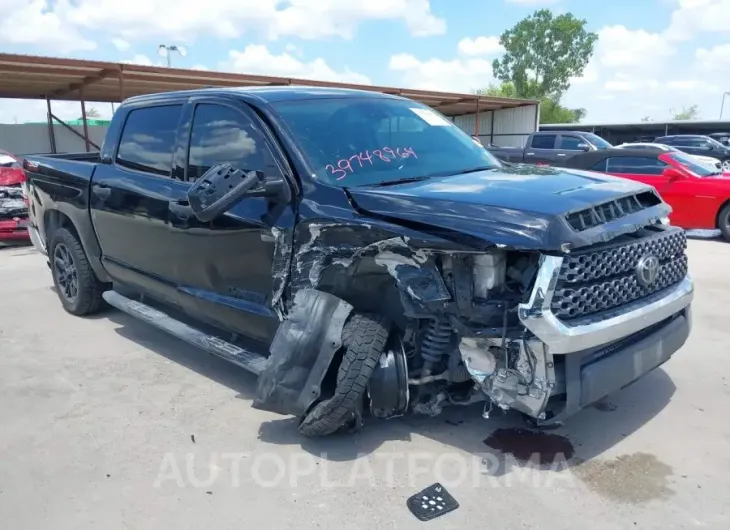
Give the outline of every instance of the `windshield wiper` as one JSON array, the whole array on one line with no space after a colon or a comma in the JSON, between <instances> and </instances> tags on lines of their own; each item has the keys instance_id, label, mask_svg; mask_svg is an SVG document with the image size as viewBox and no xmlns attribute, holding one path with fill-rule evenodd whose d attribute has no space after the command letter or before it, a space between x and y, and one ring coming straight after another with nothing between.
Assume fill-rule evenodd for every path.
<instances>
[{"instance_id":1,"label":"windshield wiper","mask_svg":"<svg viewBox=\"0 0 730 530\"><path fill-rule=\"evenodd\" d=\"M464 170L459 171L446 176L451 176L460 175L478 172L496 169L499 167L496 166L479 166L481 167L476 167Z\"/></svg>"},{"instance_id":2,"label":"windshield wiper","mask_svg":"<svg viewBox=\"0 0 730 530\"><path fill-rule=\"evenodd\" d=\"M419 176L417 177L411 177L399 179L388 181L379 182L379 183L370 184L370 186L378 187L382 187L400 184L405 183L417 182L429 179L432 176Z\"/></svg>"}]
</instances>

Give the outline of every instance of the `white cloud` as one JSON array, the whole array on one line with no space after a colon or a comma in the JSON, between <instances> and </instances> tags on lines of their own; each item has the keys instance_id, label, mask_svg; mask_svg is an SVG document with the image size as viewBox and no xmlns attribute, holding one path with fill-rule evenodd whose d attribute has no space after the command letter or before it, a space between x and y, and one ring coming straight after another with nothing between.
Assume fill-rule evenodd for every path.
<instances>
[{"instance_id":1,"label":"white cloud","mask_svg":"<svg viewBox=\"0 0 730 530\"><path fill-rule=\"evenodd\" d=\"M131 40L162 38L188 43L203 35L224 38L236 38L249 31L274 39L286 36L294 36L304 39L319 39L333 36L352 38L361 22L397 20L404 22L411 35L420 36L443 34L446 30L446 22L431 13L429 0L292 0L284 3L279 0L209 0L202 2L195 0L129 0L121 3L116 0L77 0L72 3L65 1L58 3L56 10L60 17L72 24L91 30L102 27L120 37Z\"/></svg>"},{"instance_id":2,"label":"white cloud","mask_svg":"<svg viewBox=\"0 0 730 530\"><path fill-rule=\"evenodd\" d=\"M684 42L672 37L669 30L654 33L618 25L603 28L598 32L599 38L594 55L582 78L574 80L564 99L566 106L587 108L586 122L604 122L637 121L647 114L658 120L671 118L672 110L698 105L701 117L714 118L724 82L730 85L730 43L709 49L701 48L693 50L693 41ZM707 5L714 4L717 0L681 0L677 10L681 11L689 8L692 1L696 4L703 2ZM597 94L613 95L610 104L596 104ZM678 63L678 57L684 58Z\"/></svg>"},{"instance_id":3,"label":"white cloud","mask_svg":"<svg viewBox=\"0 0 730 530\"><path fill-rule=\"evenodd\" d=\"M730 27L727 22L730 18L730 0L677 0L678 7L672 14L671 23L664 33L669 40L684 41L691 40L694 36L704 33L711 33L730 34Z\"/></svg>"},{"instance_id":4,"label":"white cloud","mask_svg":"<svg viewBox=\"0 0 730 530\"><path fill-rule=\"evenodd\" d=\"M727 73L730 72L730 43L716 46L710 49L702 48L698 48L695 53L695 57L697 62L697 68L702 72L709 74Z\"/></svg>"},{"instance_id":5,"label":"white cloud","mask_svg":"<svg viewBox=\"0 0 730 530\"><path fill-rule=\"evenodd\" d=\"M48 0L3 0L1 8L2 16L0 20L0 42L17 45L30 45L41 44L46 48L61 53L96 49L96 43L83 37L74 27L66 23L53 9Z\"/></svg>"},{"instance_id":6,"label":"white cloud","mask_svg":"<svg viewBox=\"0 0 730 530\"><path fill-rule=\"evenodd\" d=\"M411 88L463 92L468 92L474 89L484 88L494 81L492 74L492 61L476 58L444 60L436 58L422 61L409 54L398 54L391 57L389 64L389 70L401 73L401 83Z\"/></svg>"},{"instance_id":7,"label":"white cloud","mask_svg":"<svg viewBox=\"0 0 730 530\"><path fill-rule=\"evenodd\" d=\"M128 42L120 38L115 38L113 39L112 40L112 44L120 51L124 51L128 50L131 46Z\"/></svg>"},{"instance_id":8,"label":"white cloud","mask_svg":"<svg viewBox=\"0 0 730 530\"><path fill-rule=\"evenodd\" d=\"M136 64L146 66L161 65L161 62L154 63L149 57L143 54L135 54L131 59L121 60L122 63L132 64Z\"/></svg>"},{"instance_id":9,"label":"white cloud","mask_svg":"<svg viewBox=\"0 0 730 530\"><path fill-rule=\"evenodd\" d=\"M468 37L461 39L457 46L459 52L464 55L471 56L479 56L494 55L503 52L504 49L500 43L499 37L495 36L480 36L473 39Z\"/></svg>"},{"instance_id":10,"label":"white cloud","mask_svg":"<svg viewBox=\"0 0 730 530\"><path fill-rule=\"evenodd\" d=\"M229 52L229 61L222 65L223 69L245 73L299 78L326 81L343 82L359 84L372 84L367 76L354 72L347 68L341 71L336 71L328 65L324 59L317 58L309 62L304 62L285 52L278 55L272 54L265 45L249 45L242 51L233 50Z\"/></svg>"}]
</instances>

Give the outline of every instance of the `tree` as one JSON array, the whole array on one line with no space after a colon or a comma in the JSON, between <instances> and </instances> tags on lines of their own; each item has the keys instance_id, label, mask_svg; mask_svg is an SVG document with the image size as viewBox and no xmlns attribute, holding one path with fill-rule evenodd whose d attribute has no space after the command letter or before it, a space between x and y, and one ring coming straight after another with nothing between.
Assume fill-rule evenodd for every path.
<instances>
[{"instance_id":1,"label":"tree","mask_svg":"<svg viewBox=\"0 0 730 530\"><path fill-rule=\"evenodd\" d=\"M578 122L584 118L586 114L586 109L570 109L561 105L558 99L550 97L540 97L540 123L574 123ZM491 84L488 88L477 90L476 93L480 95L499 97L515 98L519 97L515 85L510 82L505 82L500 85Z\"/></svg>"},{"instance_id":2,"label":"tree","mask_svg":"<svg viewBox=\"0 0 730 530\"><path fill-rule=\"evenodd\" d=\"M505 49L504 57L493 61L493 72L496 78L503 82L509 82L514 85L517 95L524 98L535 98L550 97L557 102L570 84L570 78L581 76L593 53L595 43L598 36L585 30L586 20L576 18L570 12L554 17L549 9L540 9L500 35L500 43Z\"/></svg>"},{"instance_id":3,"label":"tree","mask_svg":"<svg viewBox=\"0 0 730 530\"><path fill-rule=\"evenodd\" d=\"M87 109L86 110L86 115L87 119L97 119L101 117L101 115L97 108L91 107ZM77 119L82 120L83 116L81 116Z\"/></svg>"},{"instance_id":4,"label":"tree","mask_svg":"<svg viewBox=\"0 0 730 530\"><path fill-rule=\"evenodd\" d=\"M678 112L671 111L673 120L689 120L698 119L699 113L698 105L694 104L688 108L683 107L682 111Z\"/></svg>"}]
</instances>

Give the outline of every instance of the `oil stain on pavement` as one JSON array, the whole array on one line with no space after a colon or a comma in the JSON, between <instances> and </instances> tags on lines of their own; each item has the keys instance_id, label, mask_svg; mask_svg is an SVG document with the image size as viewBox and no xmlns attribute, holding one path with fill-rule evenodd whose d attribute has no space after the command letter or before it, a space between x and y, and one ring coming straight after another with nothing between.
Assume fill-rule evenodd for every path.
<instances>
[{"instance_id":1,"label":"oil stain on pavement","mask_svg":"<svg viewBox=\"0 0 730 530\"><path fill-rule=\"evenodd\" d=\"M600 496L615 502L631 504L642 504L650 501L666 499L674 493L669 486L669 481L673 471L670 466L658 460L654 455L646 453L637 453L622 455L607 460L597 459L583 460L575 455L575 450L572 443L567 437L556 434L517 428L502 428L494 431L484 442L487 446L503 455L510 455L520 464L537 465L542 469L550 469L556 463L567 463L567 468L557 472L571 472L592 491Z\"/></svg>"}]
</instances>

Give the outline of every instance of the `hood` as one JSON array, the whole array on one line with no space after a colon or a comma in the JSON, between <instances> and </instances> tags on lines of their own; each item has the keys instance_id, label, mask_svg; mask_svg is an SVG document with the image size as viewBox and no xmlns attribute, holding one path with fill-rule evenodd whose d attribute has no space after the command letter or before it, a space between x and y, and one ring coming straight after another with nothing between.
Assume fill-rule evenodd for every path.
<instances>
[{"instance_id":1,"label":"hood","mask_svg":"<svg viewBox=\"0 0 730 530\"><path fill-rule=\"evenodd\" d=\"M659 200L654 188L633 181L591 172L550 167L513 166L462 175L431 178L427 180L379 187L367 186L348 188L347 191L359 210L394 221L400 220L450 232L454 235L460 233L486 240L494 244L520 248L548 250L560 250L566 244L573 248L608 240L669 215L671 208ZM625 197L648 193L651 200L646 203L646 208L629 215L583 230L573 229L565 216Z\"/></svg>"}]
</instances>

